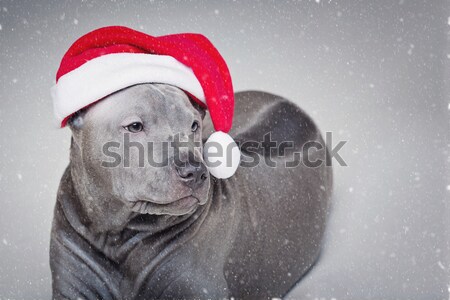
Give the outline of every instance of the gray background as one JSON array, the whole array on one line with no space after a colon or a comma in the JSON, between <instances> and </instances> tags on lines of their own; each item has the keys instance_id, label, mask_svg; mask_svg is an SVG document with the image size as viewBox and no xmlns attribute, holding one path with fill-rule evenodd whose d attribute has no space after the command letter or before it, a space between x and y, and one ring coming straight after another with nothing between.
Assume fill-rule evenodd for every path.
<instances>
[{"instance_id":1,"label":"gray background","mask_svg":"<svg viewBox=\"0 0 450 300\"><path fill-rule=\"evenodd\" d=\"M56 192L62 173L68 162L70 133L68 129L58 130L53 127L52 108L49 92L61 57L76 38L97 27L119 24L157 35L179 32L200 32L210 38L228 62L236 90L255 89L276 93L294 101L311 114L323 132L332 131L335 140L349 140L341 153L349 167L335 167L335 198L321 261L289 295L295 299L449 299L449 197L450 193L449 158L450 143L448 71L450 51L446 46L450 25L448 3L441 1L260 1L207 1L202 2L144 1L131 3L120 1L56 1L0 1L0 78L1 82L0 119L0 298L26 299L49 298L51 281L48 260L49 235Z\"/></svg>"}]
</instances>

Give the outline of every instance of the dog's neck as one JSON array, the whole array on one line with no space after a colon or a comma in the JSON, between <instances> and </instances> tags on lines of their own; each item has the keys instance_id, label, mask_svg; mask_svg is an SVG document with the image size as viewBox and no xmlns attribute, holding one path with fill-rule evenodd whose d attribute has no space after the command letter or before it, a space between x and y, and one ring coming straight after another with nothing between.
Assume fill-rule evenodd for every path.
<instances>
[{"instance_id":1,"label":"dog's neck","mask_svg":"<svg viewBox=\"0 0 450 300\"><path fill-rule=\"evenodd\" d=\"M198 222L206 215L210 205L210 198L206 205L200 206L192 213L180 216L139 214L130 210L122 201L104 193L105 187L99 187L97 182L93 181L87 173L81 158L81 150L72 142L71 153L71 161L62 179L58 199L62 211L69 224L81 235L105 254L116 261L120 261L119 253L128 256L121 248L130 240L148 239L169 228L174 232L179 232L185 230L194 222ZM139 239L134 238L139 235Z\"/></svg>"}]
</instances>

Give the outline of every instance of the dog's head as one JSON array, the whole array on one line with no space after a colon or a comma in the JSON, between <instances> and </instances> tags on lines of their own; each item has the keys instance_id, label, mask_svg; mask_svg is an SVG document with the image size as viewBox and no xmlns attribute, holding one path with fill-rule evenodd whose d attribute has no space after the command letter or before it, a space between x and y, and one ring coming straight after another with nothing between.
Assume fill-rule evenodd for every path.
<instances>
[{"instance_id":1,"label":"dog's head","mask_svg":"<svg viewBox=\"0 0 450 300\"><path fill-rule=\"evenodd\" d=\"M210 177L202 158L202 121L205 113L203 109L192 101L183 91L176 87L164 84L140 84L122 90L111 95L76 114L70 119L69 124L72 131L72 147L71 162L80 186L84 186L86 194L92 201L84 206L93 206L99 209L119 209L107 203L110 199L118 200L124 205L120 210L127 209L131 212L146 214L184 215L195 211L197 207L207 202L210 183Z\"/></svg>"}]
</instances>

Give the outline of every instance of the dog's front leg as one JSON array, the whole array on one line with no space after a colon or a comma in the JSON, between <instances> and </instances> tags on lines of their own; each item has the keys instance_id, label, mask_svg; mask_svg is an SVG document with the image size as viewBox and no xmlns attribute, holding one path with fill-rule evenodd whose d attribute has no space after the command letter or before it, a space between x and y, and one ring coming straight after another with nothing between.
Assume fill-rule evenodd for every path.
<instances>
[{"instance_id":1,"label":"dog's front leg","mask_svg":"<svg viewBox=\"0 0 450 300\"><path fill-rule=\"evenodd\" d=\"M166 288L159 298L162 299L229 299L230 297L227 282L222 274L216 275L212 275L207 272L193 271L187 271L184 273L171 283Z\"/></svg>"},{"instance_id":2,"label":"dog's front leg","mask_svg":"<svg viewBox=\"0 0 450 300\"><path fill-rule=\"evenodd\" d=\"M68 237L62 240L52 235L50 247L50 263L53 283L52 285L53 299L57 300L62 299L100 299L109 300L120 299L119 291L116 284L115 272L106 266L103 262L98 260L92 255L90 247L85 249L76 244Z\"/></svg>"}]
</instances>

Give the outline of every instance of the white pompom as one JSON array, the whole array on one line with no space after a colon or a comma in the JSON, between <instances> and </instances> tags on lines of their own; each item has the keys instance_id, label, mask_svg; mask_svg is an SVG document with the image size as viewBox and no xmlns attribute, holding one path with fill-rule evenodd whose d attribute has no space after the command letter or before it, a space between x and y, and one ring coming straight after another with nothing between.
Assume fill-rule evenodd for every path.
<instances>
[{"instance_id":1,"label":"white pompom","mask_svg":"<svg viewBox=\"0 0 450 300\"><path fill-rule=\"evenodd\" d=\"M216 178L225 179L231 177L236 171L240 162L240 156L241 154L239 148L230 135L221 131L216 131L209 137L204 146L203 154L205 162L209 172Z\"/></svg>"}]
</instances>

